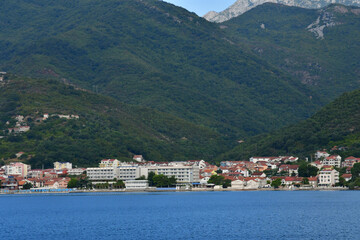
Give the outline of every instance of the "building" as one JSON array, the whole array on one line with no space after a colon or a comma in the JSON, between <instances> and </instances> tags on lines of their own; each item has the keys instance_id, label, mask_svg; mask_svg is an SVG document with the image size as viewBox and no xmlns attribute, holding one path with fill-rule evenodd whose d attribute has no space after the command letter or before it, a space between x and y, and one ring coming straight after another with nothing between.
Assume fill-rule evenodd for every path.
<instances>
[{"instance_id":1,"label":"building","mask_svg":"<svg viewBox=\"0 0 360 240\"><path fill-rule=\"evenodd\" d=\"M120 166L120 161L116 159L105 159L101 160L101 161L99 165L100 168L117 167Z\"/></svg>"},{"instance_id":2,"label":"building","mask_svg":"<svg viewBox=\"0 0 360 240\"><path fill-rule=\"evenodd\" d=\"M297 177L298 173L299 165L288 165L284 164L280 166L278 171L279 173L282 172L288 172L288 174L289 176L294 175L296 175Z\"/></svg>"},{"instance_id":3,"label":"building","mask_svg":"<svg viewBox=\"0 0 360 240\"><path fill-rule=\"evenodd\" d=\"M86 168L72 168L74 169L69 169L67 172L68 175L76 176L80 175L84 173L85 170L86 172Z\"/></svg>"},{"instance_id":4,"label":"building","mask_svg":"<svg viewBox=\"0 0 360 240\"><path fill-rule=\"evenodd\" d=\"M133 160L139 162L145 162L145 160L142 155L134 155Z\"/></svg>"},{"instance_id":5,"label":"building","mask_svg":"<svg viewBox=\"0 0 360 240\"><path fill-rule=\"evenodd\" d=\"M325 151L317 151L315 154L315 159L318 159L316 160L320 159L324 159L330 156L330 154Z\"/></svg>"},{"instance_id":6,"label":"building","mask_svg":"<svg viewBox=\"0 0 360 240\"><path fill-rule=\"evenodd\" d=\"M5 174L9 176L9 175L13 175L25 177L28 175L28 171L32 170L31 169L31 166L20 162L14 162L16 163L11 163L8 165L6 165L4 166Z\"/></svg>"},{"instance_id":7,"label":"building","mask_svg":"<svg viewBox=\"0 0 360 240\"><path fill-rule=\"evenodd\" d=\"M147 172L154 172L159 175L162 174L168 177L170 177L174 176L176 179L178 183L187 183L200 182L200 171L199 166L188 166L180 164L164 166L162 166L149 167Z\"/></svg>"},{"instance_id":8,"label":"building","mask_svg":"<svg viewBox=\"0 0 360 240\"><path fill-rule=\"evenodd\" d=\"M148 180L127 180L126 182L125 180L125 185L126 189L133 190L131 189L136 190L147 189L149 186Z\"/></svg>"},{"instance_id":9,"label":"building","mask_svg":"<svg viewBox=\"0 0 360 240\"><path fill-rule=\"evenodd\" d=\"M337 155L333 155L326 157L323 162L324 165L332 166L336 167L340 167L341 165L341 156Z\"/></svg>"},{"instance_id":10,"label":"building","mask_svg":"<svg viewBox=\"0 0 360 240\"><path fill-rule=\"evenodd\" d=\"M86 169L89 180L94 181L101 181L106 180L110 181L118 177L117 170L117 168L111 167L105 167L101 168L88 168Z\"/></svg>"},{"instance_id":11,"label":"building","mask_svg":"<svg viewBox=\"0 0 360 240\"><path fill-rule=\"evenodd\" d=\"M72 169L72 163L66 162L55 162L53 163L54 165L54 170L55 170Z\"/></svg>"},{"instance_id":12,"label":"building","mask_svg":"<svg viewBox=\"0 0 360 240\"><path fill-rule=\"evenodd\" d=\"M339 172L334 169L328 169L328 168L320 171L319 177L318 180L319 181L318 186L321 187L328 187L335 186L335 184L339 182Z\"/></svg>"},{"instance_id":13,"label":"building","mask_svg":"<svg viewBox=\"0 0 360 240\"><path fill-rule=\"evenodd\" d=\"M131 180L135 180L135 179L140 177L140 170L139 166L129 165L124 165L117 167L117 177L115 177L119 180L126 180L124 181Z\"/></svg>"},{"instance_id":14,"label":"building","mask_svg":"<svg viewBox=\"0 0 360 240\"><path fill-rule=\"evenodd\" d=\"M342 167L354 167L352 166L356 163L359 163L360 162L360 158L356 158L352 156L347 158L346 158L342 164Z\"/></svg>"}]
</instances>

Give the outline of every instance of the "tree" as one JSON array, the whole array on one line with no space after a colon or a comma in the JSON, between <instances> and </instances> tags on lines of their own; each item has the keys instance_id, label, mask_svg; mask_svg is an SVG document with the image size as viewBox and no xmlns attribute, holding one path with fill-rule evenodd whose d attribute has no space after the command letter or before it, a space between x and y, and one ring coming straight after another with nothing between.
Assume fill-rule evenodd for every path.
<instances>
[{"instance_id":1,"label":"tree","mask_svg":"<svg viewBox=\"0 0 360 240\"><path fill-rule=\"evenodd\" d=\"M279 178L275 179L273 182L272 180L271 186L275 188L279 188L280 184L281 186L281 180L282 182L281 178Z\"/></svg>"},{"instance_id":2,"label":"tree","mask_svg":"<svg viewBox=\"0 0 360 240\"><path fill-rule=\"evenodd\" d=\"M31 183L27 182L23 185L23 189L25 189L25 190L33 188L33 185Z\"/></svg>"},{"instance_id":3,"label":"tree","mask_svg":"<svg viewBox=\"0 0 360 240\"><path fill-rule=\"evenodd\" d=\"M151 172L148 174L148 178L149 186L155 186L153 179L156 174L153 172Z\"/></svg>"},{"instance_id":4,"label":"tree","mask_svg":"<svg viewBox=\"0 0 360 240\"><path fill-rule=\"evenodd\" d=\"M299 165L298 173L299 177L309 177L316 176L318 172L318 168L307 163L306 163Z\"/></svg>"},{"instance_id":5,"label":"tree","mask_svg":"<svg viewBox=\"0 0 360 240\"><path fill-rule=\"evenodd\" d=\"M146 180L146 178L143 174L141 177L134 179L137 180Z\"/></svg>"},{"instance_id":6,"label":"tree","mask_svg":"<svg viewBox=\"0 0 360 240\"><path fill-rule=\"evenodd\" d=\"M360 163L355 163L352 169L351 168L352 177L352 181L355 181L360 175Z\"/></svg>"},{"instance_id":7,"label":"tree","mask_svg":"<svg viewBox=\"0 0 360 240\"><path fill-rule=\"evenodd\" d=\"M216 170L217 175L218 174L221 174L223 172L222 169L218 168L220 169Z\"/></svg>"},{"instance_id":8,"label":"tree","mask_svg":"<svg viewBox=\"0 0 360 240\"><path fill-rule=\"evenodd\" d=\"M170 178L162 174L158 175L155 175L153 178L153 182L156 187L167 187L172 186L176 184L176 178L174 176L170 177Z\"/></svg>"},{"instance_id":9,"label":"tree","mask_svg":"<svg viewBox=\"0 0 360 240\"><path fill-rule=\"evenodd\" d=\"M67 187L70 188L75 188L79 187L79 182L76 178L72 178L68 183Z\"/></svg>"},{"instance_id":10,"label":"tree","mask_svg":"<svg viewBox=\"0 0 360 240\"><path fill-rule=\"evenodd\" d=\"M308 183L309 185L309 179L306 177L304 177L302 181L302 183L307 185Z\"/></svg>"},{"instance_id":11,"label":"tree","mask_svg":"<svg viewBox=\"0 0 360 240\"><path fill-rule=\"evenodd\" d=\"M113 187L117 189L124 188L125 188L125 183L121 180L117 180L119 181L115 181L117 182L113 184Z\"/></svg>"},{"instance_id":12,"label":"tree","mask_svg":"<svg viewBox=\"0 0 360 240\"><path fill-rule=\"evenodd\" d=\"M208 183L211 183L217 185L223 185L225 178L223 176L219 175L212 175L208 181Z\"/></svg>"}]
</instances>

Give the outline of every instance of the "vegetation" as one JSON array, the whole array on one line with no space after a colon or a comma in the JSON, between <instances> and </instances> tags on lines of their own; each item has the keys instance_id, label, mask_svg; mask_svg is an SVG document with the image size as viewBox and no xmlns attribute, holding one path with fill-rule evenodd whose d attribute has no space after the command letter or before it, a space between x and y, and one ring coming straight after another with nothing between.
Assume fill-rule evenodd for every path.
<instances>
[{"instance_id":1,"label":"vegetation","mask_svg":"<svg viewBox=\"0 0 360 240\"><path fill-rule=\"evenodd\" d=\"M260 135L249 139L244 143L218 158L223 159L245 159L254 155L263 155L267 156L278 155L296 155L304 158L307 157L311 159L313 154L318 150L326 148L331 149L335 146L339 146L331 154L339 154L344 158L351 156L360 156L360 90L356 90L349 93L346 93L331 103L326 106L309 119L306 120L272 133Z\"/></svg>"},{"instance_id":2,"label":"vegetation","mask_svg":"<svg viewBox=\"0 0 360 240\"><path fill-rule=\"evenodd\" d=\"M227 179L225 179L225 177L221 175L219 175L215 174L217 175L212 175L208 181L208 183L212 184L219 185L223 186L223 188L226 188L231 186L231 180Z\"/></svg>"},{"instance_id":3,"label":"vegetation","mask_svg":"<svg viewBox=\"0 0 360 240\"><path fill-rule=\"evenodd\" d=\"M195 124L205 126L230 138L234 142L247 136L261 133L310 116L321 104L320 98L310 89L282 71L255 55L242 45L234 44L219 26L183 9L159 0L106 0L51 1L45 0L30 1L26 0L3 0L0 9L2 13L0 17L0 55L0 68L6 71L28 76L44 78L64 79L84 88L115 98L125 103L149 107L172 115ZM158 119L154 118L148 124L156 123Z\"/></svg>"},{"instance_id":4,"label":"vegetation","mask_svg":"<svg viewBox=\"0 0 360 240\"><path fill-rule=\"evenodd\" d=\"M154 175L152 179L153 185L157 187L170 187L176 185L176 178L174 176L170 177L168 177L162 174L158 175Z\"/></svg>"},{"instance_id":5,"label":"vegetation","mask_svg":"<svg viewBox=\"0 0 360 240\"><path fill-rule=\"evenodd\" d=\"M33 186L31 183L27 182L23 185L23 189L26 190L28 190L34 187ZM0 183L1 185L1 181Z\"/></svg>"},{"instance_id":6,"label":"vegetation","mask_svg":"<svg viewBox=\"0 0 360 240\"><path fill-rule=\"evenodd\" d=\"M281 180L282 182L281 178L279 178L275 179L273 182L272 180L271 186L275 188L279 188L280 184L281 186Z\"/></svg>"},{"instance_id":7,"label":"vegetation","mask_svg":"<svg viewBox=\"0 0 360 240\"><path fill-rule=\"evenodd\" d=\"M360 47L356 39L360 39L360 15L356 13L359 7L344 6L336 4L330 5L320 10L286 6L281 4L266 3L251 10L240 16L222 24L229 38L235 43L248 46L250 50L264 60L270 62L282 70L288 73L299 82L309 87L326 102L333 100L342 93L359 88L359 80L360 55L355 53L360 51ZM309 31L308 27L319 18L323 19L325 15L333 22L334 26L324 28L324 39L317 38L315 34ZM325 25L322 19L319 25Z\"/></svg>"},{"instance_id":8,"label":"vegetation","mask_svg":"<svg viewBox=\"0 0 360 240\"><path fill-rule=\"evenodd\" d=\"M158 161L173 160L184 160L214 157L229 146L224 138L212 130L151 109L123 104L110 98L80 90L53 80L43 80L24 78L11 76L9 82L1 88L0 97L0 125L2 130L15 126L14 116L21 114L26 117L25 124L31 126L30 131L20 134L6 134L4 138L0 140L0 158L14 158L16 153L22 151L27 153L27 160L34 168L51 167L54 161L69 161L78 166L94 166L103 158L117 158L121 160L131 160L134 154L141 154L148 160ZM79 115L79 119L65 119L54 116L46 120L41 119L44 113L53 114L74 114ZM10 120L10 125L5 124Z\"/></svg>"},{"instance_id":9,"label":"vegetation","mask_svg":"<svg viewBox=\"0 0 360 240\"><path fill-rule=\"evenodd\" d=\"M298 173L299 177L303 177L305 178L317 176L319 170L318 168L307 163L304 163L299 166Z\"/></svg>"}]
</instances>

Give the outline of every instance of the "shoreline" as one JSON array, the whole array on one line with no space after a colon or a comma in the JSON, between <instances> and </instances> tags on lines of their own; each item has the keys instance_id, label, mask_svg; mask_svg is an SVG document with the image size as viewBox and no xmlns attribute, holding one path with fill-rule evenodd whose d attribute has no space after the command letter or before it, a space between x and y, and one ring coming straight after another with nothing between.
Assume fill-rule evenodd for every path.
<instances>
[{"instance_id":1,"label":"shoreline","mask_svg":"<svg viewBox=\"0 0 360 240\"><path fill-rule=\"evenodd\" d=\"M0 192L0 196L3 195L21 195L54 194L61 194L94 193L148 193L171 192L237 192L260 191L351 191L347 188L331 187L333 188L323 188L301 189L274 189L270 188L248 189L233 189L229 188L225 189L186 189L188 190L182 189L147 189L137 190L133 189L125 190L127 189L101 190L74 190L70 191L42 192Z\"/></svg>"}]
</instances>

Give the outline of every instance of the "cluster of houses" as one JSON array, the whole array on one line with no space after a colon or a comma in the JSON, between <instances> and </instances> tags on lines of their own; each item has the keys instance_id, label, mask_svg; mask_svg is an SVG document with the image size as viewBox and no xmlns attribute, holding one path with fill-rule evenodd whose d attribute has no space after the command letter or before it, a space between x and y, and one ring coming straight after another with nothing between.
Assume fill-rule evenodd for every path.
<instances>
[{"instance_id":1,"label":"cluster of houses","mask_svg":"<svg viewBox=\"0 0 360 240\"><path fill-rule=\"evenodd\" d=\"M282 188L306 187L307 188L322 188L333 187L338 183L340 178L338 168L342 167L346 168L346 173L341 176L347 181L351 180L351 169L355 163L360 162L360 158L348 157L343 162L339 155L331 155L324 151L319 151L315 154L316 160L310 164L318 169L317 175L305 178L299 176L299 165L297 164L298 158L291 156L267 157L253 157L246 161L222 161L219 166L213 165L203 160L193 160L177 162L161 162L147 161L140 155L135 155L132 162L122 162L116 159L105 159L101 160L98 167L82 168L72 168L72 164L68 162L54 162L54 169L32 169L29 165L19 162L13 162L0 168L1 189L15 190L22 189L26 183L30 183L33 188L46 188L57 189L66 188L70 180L69 176L86 175L93 185L106 183L110 184L115 184L117 180L123 180L127 189L149 189L149 184L147 180L149 173L162 174L168 177L174 176L177 181L177 187L196 188L222 188L208 182L213 175L221 175L223 179L231 181L231 189L249 189L270 188L272 181L280 179Z\"/></svg>"},{"instance_id":2,"label":"cluster of houses","mask_svg":"<svg viewBox=\"0 0 360 240\"><path fill-rule=\"evenodd\" d=\"M28 126L28 118L30 118L30 116L29 116L18 115L13 118L16 120L15 127L9 128L7 128L7 132L10 134L20 134L26 132L28 132L30 130L30 126ZM50 114L46 113L41 116L42 117L37 117L35 118L35 122L38 123L45 121L50 117L56 117L63 118L68 120L73 119L78 119L80 118L79 115L71 114L65 115L67 114ZM7 121L6 124L9 125L11 121Z\"/></svg>"},{"instance_id":3,"label":"cluster of houses","mask_svg":"<svg viewBox=\"0 0 360 240\"><path fill-rule=\"evenodd\" d=\"M54 169L31 169L30 165L20 162L12 162L12 163L5 165L0 168L0 185L1 189L6 190L19 190L26 189L25 185L31 186L31 188L44 189L63 189L67 188L68 182L72 179L68 176L77 175L81 175L87 169L83 168L77 168L73 169L71 163L64 163L54 162Z\"/></svg>"}]
</instances>

